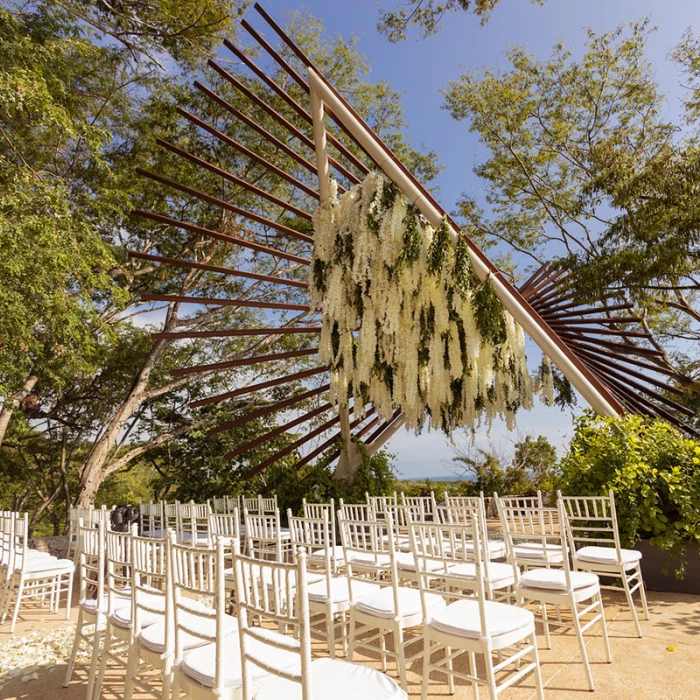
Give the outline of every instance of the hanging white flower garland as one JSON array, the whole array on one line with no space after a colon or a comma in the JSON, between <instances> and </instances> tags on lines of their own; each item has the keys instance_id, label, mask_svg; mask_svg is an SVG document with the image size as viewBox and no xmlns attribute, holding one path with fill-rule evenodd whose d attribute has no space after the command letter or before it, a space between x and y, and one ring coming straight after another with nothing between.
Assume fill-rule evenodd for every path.
<instances>
[{"instance_id":1,"label":"hanging white flower garland","mask_svg":"<svg viewBox=\"0 0 700 700\"><path fill-rule=\"evenodd\" d=\"M320 340L320 358L331 368L331 399L347 407L352 396L357 416L368 402L374 405L380 417L389 419L397 406L401 408L407 426L419 432L427 418L430 426L449 432L458 427L476 427L484 416L488 424L501 415L512 429L516 409L532 407L532 387L525 356L523 331L498 300L490 284L477 279L472 269L467 246L461 236L453 246L446 222L436 230L405 199L395 185L378 173L370 173L364 181L338 198L334 182L329 200L314 213L313 303L323 307L323 328Z\"/></svg>"}]
</instances>

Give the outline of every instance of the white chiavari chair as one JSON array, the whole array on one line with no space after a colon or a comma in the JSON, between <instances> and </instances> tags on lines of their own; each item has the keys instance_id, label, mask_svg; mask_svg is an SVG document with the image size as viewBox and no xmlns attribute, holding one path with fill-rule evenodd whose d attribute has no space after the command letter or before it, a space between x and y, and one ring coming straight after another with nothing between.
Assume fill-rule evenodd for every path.
<instances>
[{"instance_id":1,"label":"white chiavari chair","mask_svg":"<svg viewBox=\"0 0 700 700\"><path fill-rule=\"evenodd\" d=\"M132 596L132 582L131 559L132 553L131 538L137 534L137 527L134 524L129 532L120 532L106 531L105 536L107 604L105 633L99 672L95 684L93 699L99 700L107 666L109 661L126 671L126 658L133 639L132 617L133 613ZM142 626L148 621L141 618Z\"/></svg>"},{"instance_id":2,"label":"white chiavari chair","mask_svg":"<svg viewBox=\"0 0 700 700\"><path fill-rule=\"evenodd\" d=\"M57 613L59 608L61 594L66 593L66 619L70 619L70 612L73 580L75 569L75 561L68 559L58 559L52 556L39 556L32 554L33 550L29 547L29 535L28 514L14 513L11 518L7 571L2 603L0 605L0 622L4 624L14 597L14 603L10 628L10 633L14 632L22 601L39 598L43 601L49 596L51 611Z\"/></svg>"},{"instance_id":3,"label":"white chiavari chair","mask_svg":"<svg viewBox=\"0 0 700 700\"><path fill-rule=\"evenodd\" d=\"M490 539L488 531L488 522L486 518L485 499L481 497L457 497L445 495L447 505L436 507L435 516L435 521L445 524L457 524L464 513L469 514L473 509L478 509L483 515L479 522L484 531L484 536L482 552L488 552L489 560L499 560L504 558L506 554L505 542L501 539Z\"/></svg>"},{"instance_id":4,"label":"white chiavari chair","mask_svg":"<svg viewBox=\"0 0 700 700\"><path fill-rule=\"evenodd\" d=\"M641 568L642 552L621 547L614 497L614 493L611 489L607 496L589 497L562 496L560 491L556 493L564 506L565 522L572 558L573 568L577 571L586 571L610 578L620 578L635 624L638 636L642 638L642 631L633 596L638 589L645 618L649 621L649 614ZM619 588L603 585L604 589L619 591Z\"/></svg>"},{"instance_id":5,"label":"white chiavari chair","mask_svg":"<svg viewBox=\"0 0 700 700\"><path fill-rule=\"evenodd\" d=\"M305 552L301 548L296 564L265 562L234 554L234 565L239 606L239 633L243 672L243 700L307 700L336 697L341 693L348 697L378 700L406 700L407 696L394 681L378 671L340 660L324 658L312 661ZM277 581L278 598L260 596L255 580L267 578ZM294 630L295 639L270 630L270 624ZM297 605L284 605L284 599L290 600L293 587L297 590ZM260 668L267 670L274 678L259 678Z\"/></svg>"},{"instance_id":6,"label":"white chiavari chair","mask_svg":"<svg viewBox=\"0 0 700 700\"><path fill-rule=\"evenodd\" d=\"M370 506L374 514L374 519L384 519L387 509L388 508L398 505L398 498L396 492L389 496L372 496L366 491L366 501L368 506Z\"/></svg>"},{"instance_id":7,"label":"white chiavari chair","mask_svg":"<svg viewBox=\"0 0 700 700\"><path fill-rule=\"evenodd\" d=\"M318 550L307 550L307 561L310 566L325 566L326 553L325 549L330 547L331 563L333 570L333 574L337 575L344 565L342 547L338 542L337 536L336 519L335 500L331 498L330 503L309 503L303 498L303 517L317 520L327 518L330 525L330 541L326 548Z\"/></svg>"},{"instance_id":8,"label":"white chiavari chair","mask_svg":"<svg viewBox=\"0 0 700 700\"><path fill-rule=\"evenodd\" d=\"M163 508L163 537L164 539L168 530L173 529L178 532L180 528L179 522L180 504L178 500L173 503L167 503L164 500L162 504Z\"/></svg>"},{"instance_id":9,"label":"white chiavari chair","mask_svg":"<svg viewBox=\"0 0 700 700\"><path fill-rule=\"evenodd\" d=\"M132 602L129 618L132 633L128 653L124 690L124 700L131 700L135 689L161 700L169 700L171 687L174 655L174 634L171 605L169 600L167 554L167 538L163 540L131 536L131 576ZM116 617L126 617L117 610Z\"/></svg>"},{"instance_id":10,"label":"white chiavari chair","mask_svg":"<svg viewBox=\"0 0 700 700\"><path fill-rule=\"evenodd\" d=\"M245 512L244 521L247 555L259 558L271 558L277 561L284 561L291 551L290 531L281 527L279 512L272 514L252 514Z\"/></svg>"},{"instance_id":11,"label":"white chiavari chair","mask_svg":"<svg viewBox=\"0 0 700 700\"><path fill-rule=\"evenodd\" d=\"M93 506L86 507L70 506L68 514L68 546L66 558L70 559L74 559L77 564L79 549L79 536L78 532L79 526L79 522L82 521L84 525L92 525L92 514L94 510Z\"/></svg>"},{"instance_id":12,"label":"white chiavari chair","mask_svg":"<svg viewBox=\"0 0 700 700\"><path fill-rule=\"evenodd\" d=\"M560 541L561 525L559 521L559 513L556 508L530 507L521 504L508 506L494 493L503 533L510 532L515 543L507 555L512 562L526 570L531 567L561 567L563 563Z\"/></svg>"},{"instance_id":13,"label":"white chiavari chair","mask_svg":"<svg viewBox=\"0 0 700 700\"><path fill-rule=\"evenodd\" d=\"M368 504L346 504L341 498L339 501L339 512L342 517L349 520L370 522L376 520L373 508Z\"/></svg>"},{"instance_id":14,"label":"white chiavari chair","mask_svg":"<svg viewBox=\"0 0 700 700\"><path fill-rule=\"evenodd\" d=\"M493 560L494 541L488 539L483 499L478 498L470 505L437 507L435 522L443 525L458 526L462 525L477 533L479 550L483 559L479 571L486 598L490 600L498 600L510 602L519 578L519 568L514 561L502 562ZM461 581L464 589L476 590L476 581L477 571L473 561L476 543L468 538L463 538L459 544L461 549L453 554L460 556L460 562L452 574ZM504 541L495 541L499 546L497 553L499 558L506 555L506 546Z\"/></svg>"},{"instance_id":15,"label":"white chiavari chair","mask_svg":"<svg viewBox=\"0 0 700 700\"><path fill-rule=\"evenodd\" d=\"M197 504L192 501L186 504L179 504L178 517L177 542L184 544L191 544L194 546L202 546L206 547L210 545L209 517L211 510L208 504Z\"/></svg>"},{"instance_id":16,"label":"white chiavari chair","mask_svg":"<svg viewBox=\"0 0 700 700\"><path fill-rule=\"evenodd\" d=\"M164 538L166 531L163 512L164 504L161 502L156 503L151 502L147 503L139 503L140 532L141 536L157 538Z\"/></svg>"},{"instance_id":17,"label":"white chiavari chair","mask_svg":"<svg viewBox=\"0 0 700 700\"><path fill-rule=\"evenodd\" d=\"M419 507L423 515L421 521L430 521L433 517L437 504L434 493L432 490L428 496L407 496L402 492L399 494L400 504L412 507Z\"/></svg>"},{"instance_id":18,"label":"white chiavari chair","mask_svg":"<svg viewBox=\"0 0 700 700\"><path fill-rule=\"evenodd\" d=\"M387 512L384 521L351 521L339 516L338 520L345 556L347 575L350 585L350 625L348 647L348 658L351 662L356 648L365 648L380 652L383 671L387 666L387 656L396 659L401 688L407 689L406 662L418 657L420 653L407 656L406 647L416 643L416 639L406 641L404 636L405 630L421 625L423 618L419 589L400 586L397 565L397 554L391 513ZM432 613L445 606L442 597L428 595L425 600ZM366 585L369 580L379 587L374 593L367 593ZM393 652L387 649L386 638L390 634L393 639ZM364 636L369 630L370 636Z\"/></svg>"},{"instance_id":19,"label":"white chiavari chair","mask_svg":"<svg viewBox=\"0 0 700 700\"><path fill-rule=\"evenodd\" d=\"M327 642L331 658L335 658L337 640L343 644L343 654L347 654L347 614L351 605L347 577L334 575L331 551L328 545L330 538L330 524L326 513L320 518L311 518L293 517L290 509L288 515L291 537L293 559L295 562L300 549L322 553L323 558L322 575L318 581L318 569L314 569L313 573L307 573L309 604L310 613L314 618L312 623L313 631L321 635ZM374 592L377 588L372 584L367 584L368 592ZM360 584L355 593L359 597Z\"/></svg>"},{"instance_id":20,"label":"white chiavari chair","mask_svg":"<svg viewBox=\"0 0 700 700\"><path fill-rule=\"evenodd\" d=\"M238 642L237 632L238 623L236 618L226 613L226 594L224 578L225 566L224 550L233 543L225 537L217 537L213 548L192 547L178 544L173 533L168 540L169 582L172 610L174 655L173 674L173 699L179 698L183 689L189 697L205 696L211 693L209 686L195 673L202 670L196 659L216 661L216 656L226 650L226 661L240 666L240 661L236 659ZM187 669L196 671L192 677L187 673Z\"/></svg>"},{"instance_id":21,"label":"white chiavari chair","mask_svg":"<svg viewBox=\"0 0 700 700\"><path fill-rule=\"evenodd\" d=\"M252 515L262 515L261 504L261 496L258 496L251 498L241 496L239 509L242 514L246 512Z\"/></svg>"},{"instance_id":22,"label":"white chiavari chair","mask_svg":"<svg viewBox=\"0 0 700 700\"><path fill-rule=\"evenodd\" d=\"M529 610L486 599L479 519L480 509L472 509L463 522L456 524L417 523L411 525L412 543L419 573L419 589L422 601L423 649L422 700L428 698L430 671L438 671L447 675L449 693L455 693L454 680L458 678L471 683L476 698L480 684L488 688L491 698L497 698L500 691L534 671L539 700L544 698L537 648L534 616ZM473 583L465 589L463 579L454 575L463 566L474 567ZM454 660L464 652L469 656L468 672L454 670ZM477 653L484 657L485 677L480 676L476 660ZM431 600L437 595L444 597L443 607L436 610ZM441 658L434 662L431 655L441 651ZM465 554L470 543L474 546L470 555Z\"/></svg>"},{"instance_id":23,"label":"white chiavari chair","mask_svg":"<svg viewBox=\"0 0 700 700\"><path fill-rule=\"evenodd\" d=\"M75 660L82 641L90 647L90 666L88 674L88 683L86 698L90 699L93 694L100 648L106 622L108 599L105 583L105 566L106 530L104 522L100 522L97 528L84 526L83 521L79 519L78 528L80 547L78 565L80 590L79 595L79 609L76 630L63 686L68 688L72 677Z\"/></svg>"},{"instance_id":24,"label":"white chiavari chair","mask_svg":"<svg viewBox=\"0 0 700 700\"><path fill-rule=\"evenodd\" d=\"M539 605L542 615L547 648L551 648L550 625L555 625L573 630L577 637L589 688L593 692L594 685L583 634L590 628L599 623L601 627L608 663L613 662L608 639L599 579L596 574L582 571L571 571L569 563L569 555L565 533L563 527L557 540L561 549L562 568L530 568L521 575L516 594L518 604L523 606L528 602L534 601ZM572 610L572 623L562 621L559 610L564 607ZM548 619L547 604L554 606L557 611L557 620ZM506 532L506 541L510 553L514 547L514 540L511 532ZM558 508L561 523L565 522L564 504L558 500ZM510 522L510 518L506 518L506 522Z\"/></svg>"},{"instance_id":25,"label":"white chiavari chair","mask_svg":"<svg viewBox=\"0 0 700 700\"><path fill-rule=\"evenodd\" d=\"M278 512L278 507L277 496L275 495L271 497L266 498L259 495L260 506L259 504L259 510L260 514L267 515L272 515Z\"/></svg>"}]
</instances>

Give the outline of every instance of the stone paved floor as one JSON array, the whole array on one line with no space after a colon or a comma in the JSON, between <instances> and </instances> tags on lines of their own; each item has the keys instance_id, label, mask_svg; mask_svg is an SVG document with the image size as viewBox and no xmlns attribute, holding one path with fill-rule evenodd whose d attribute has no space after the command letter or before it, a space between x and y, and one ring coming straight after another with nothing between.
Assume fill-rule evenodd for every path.
<instances>
[{"instance_id":1,"label":"stone paved floor","mask_svg":"<svg viewBox=\"0 0 700 700\"><path fill-rule=\"evenodd\" d=\"M606 594L606 607L613 658L613 664L606 664L601 638L594 627L589 633L588 648L596 689L594 697L615 700L700 700L700 596L650 592L649 597L651 620L642 622L644 639L637 639L629 610L622 603L622 595L615 593ZM58 662L53 669L38 668L36 679L22 682L22 673L8 682L3 680L8 649L22 637L44 638L53 631L67 627L63 612L58 616L50 615L39 609L27 609L12 637L6 624L0 628L0 686L0 700L85 700L85 666L77 666L72 684L65 690L62 685L66 662ZM544 640L540 636L540 657L546 697L552 700L587 697L588 691L575 637L569 631L553 631L552 650L544 649ZM506 700L526 700L536 697L530 677L500 695ZM121 673L116 669L107 676L103 697L108 700L120 699L123 687ZM420 698L421 662L413 662L409 669L409 693L411 698ZM430 683L430 698L450 698L444 679L436 675ZM473 698L471 687L458 683L454 699ZM363 657L371 664L378 667L377 661ZM77 614L74 607L71 617L74 621Z\"/></svg>"}]
</instances>

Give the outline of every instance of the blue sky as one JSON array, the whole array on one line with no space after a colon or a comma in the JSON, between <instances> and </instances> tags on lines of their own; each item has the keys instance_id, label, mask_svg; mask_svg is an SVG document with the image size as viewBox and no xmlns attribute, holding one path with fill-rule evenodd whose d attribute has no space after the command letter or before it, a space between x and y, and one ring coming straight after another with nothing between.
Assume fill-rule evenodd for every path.
<instances>
[{"instance_id":1,"label":"blue sky","mask_svg":"<svg viewBox=\"0 0 700 700\"><path fill-rule=\"evenodd\" d=\"M667 55L689 26L700 27L700 1L689 0L549 0L541 7L524 0L501 0L488 24L482 27L474 17L459 13L449 16L442 31L429 39L419 40L416 32L406 41L393 46L376 32L377 3L386 7L399 0L308 0L304 4L286 0L263 0L264 7L279 21L291 10L306 10L323 19L328 34L348 37L354 32L360 38L360 48L372 64L371 80L386 80L404 94L403 105L412 141L437 152L444 169L438 180L441 204L452 211L461 193L466 191L477 197L483 196L483 187L471 170L484 154L478 142L463 123L456 123L442 108L441 88L464 71L482 66L507 68L504 52L513 44L521 45L541 59L548 57L554 44L560 40L580 54L585 40L585 28L590 27L599 32L645 17L650 17L657 30L649 40L648 57L654 68L656 78L667 96L668 117L678 113L678 98L682 93L681 76ZM390 451L396 454L399 471L406 478L448 474L451 450L442 433L425 433L418 437L401 430L389 443ZM562 451L572 434L572 413L537 405L532 411L519 414L517 431L509 434L502 425L494 425L491 437L479 430L477 445L493 444L500 453L508 453L515 441L528 434L546 436ZM265 27L253 11L247 16L258 29ZM531 344L529 354L536 356L538 351Z\"/></svg>"}]
</instances>

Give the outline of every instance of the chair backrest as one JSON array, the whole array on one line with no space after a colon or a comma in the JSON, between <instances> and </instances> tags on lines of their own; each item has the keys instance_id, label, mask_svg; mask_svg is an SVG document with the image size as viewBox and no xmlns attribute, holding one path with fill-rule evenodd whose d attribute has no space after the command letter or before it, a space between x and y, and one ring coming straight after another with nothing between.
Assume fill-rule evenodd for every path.
<instances>
[{"instance_id":1,"label":"chair backrest","mask_svg":"<svg viewBox=\"0 0 700 700\"><path fill-rule=\"evenodd\" d=\"M412 508L419 508L423 515L423 520L428 520L432 518L437 504L435 498L434 493L432 490L429 496L406 496L402 491L399 495L400 499L400 504L408 506Z\"/></svg>"},{"instance_id":2,"label":"chair backrest","mask_svg":"<svg viewBox=\"0 0 700 700\"><path fill-rule=\"evenodd\" d=\"M223 621L227 606L225 585L224 538L218 538L215 548L208 548L178 544L174 532L169 532L167 540L169 572L168 581L173 611L173 645L176 663L183 658L185 638L190 645L192 636L203 644L216 642L216 688L224 688L224 628Z\"/></svg>"},{"instance_id":3,"label":"chair backrest","mask_svg":"<svg viewBox=\"0 0 700 700\"><path fill-rule=\"evenodd\" d=\"M556 550L567 551L564 524L559 520L563 511L559 508L528 508L518 505L505 506L500 498L496 497L497 504L508 560L519 565L533 566L534 560L540 560L543 564L548 561Z\"/></svg>"},{"instance_id":4,"label":"chair backrest","mask_svg":"<svg viewBox=\"0 0 700 700\"><path fill-rule=\"evenodd\" d=\"M261 496L257 496L252 498L244 497L240 497L240 511L243 513L247 512L252 515L258 515L262 514L261 509Z\"/></svg>"},{"instance_id":5,"label":"chair backrest","mask_svg":"<svg viewBox=\"0 0 700 700\"><path fill-rule=\"evenodd\" d=\"M394 506L398 505L398 500L396 492L391 496L370 496L368 492L365 493L367 504L370 506L374 513L375 519L383 518L388 507Z\"/></svg>"},{"instance_id":6,"label":"chair backrest","mask_svg":"<svg viewBox=\"0 0 700 700\"><path fill-rule=\"evenodd\" d=\"M179 522L180 502L169 503L162 501L163 513L163 530L173 529L177 532L179 529Z\"/></svg>"},{"instance_id":7,"label":"chair backrest","mask_svg":"<svg viewBox=\"0 0 700 700\"><path fill-rule=\"evenodd\" d=\"M213 513L222 514L226 514L229 512L228 507L228 497L215 497L210 500L210 507Z\"/></svg>"},{"instance_id":8,"label":"chair backrest","mask_svg":"<svg viewBox=\"0 0 700 700\"><path fill-rule=\"evenodd\" d=\"M331 532L330 523L326 514L319 518L294 517L288 508L288 518L293 558L294 562L301 547L308 553L319 551L323 553L323 568L329 587L331 578L335 570L333 552L332 548L334 544L331 539Z\"/></svg>"},{"instance_id":9,"label":"chair backrest","mask_svg":"<svg viewBox=\"0 0 700 700\"><path fill-rule=\"evenodd\" d=\"M280 518L278 513L273 515L251 514L246 512L244 516L245 526L246 548L247 555L256 558L269 558L271 554L276 561L284 561L284 550L281 531Z\"/></svg>"},{"instance_id":10,"label":"chair backrest","mask_svg":"<svg viewBox=\"0 0 700 700\"><path fill-rule=\"evenodd\" d=\"M137 638L143 626L153 619L153 616L165 617L165 654L172 654L174 645L171 608L168 604L168 574L166 540L147 538L132 535L131 540L132 634Z\"/></svg>"},{"instance_id":11,"label":"chair backrest","mask_svg":"<svg viewBox=\"0 0 700 700\"><path fill-rule=\"evenodd\" d=\"M338 515L350 520L358 521L359 520L367 522L376 520L375 513L371 505L367 504L348 504L344 503L343 499L340 499Z\"/></svg>"},{"instance_id":12,"label":"chair backrest","mask_svg":"<svg viewBox=\"0 0 700 700\"><path fill-rule=\"evenodd\" d=\"M277 496L275 494L273 497L269 497L265 498L259 495L260 506L259 504L259 512L262 514L274 514L278 512Z\"/></svg>"},{"instance_id":13,"label":"chair backrest","mask_svg":"<svg viewBox=\"0 0 700 700\"><path fill-rule=\"evenodd\" d=\"M584 546L597 546L614 547L616 551L617 563L622 565L621 546L614 497L614 493L611 489L607 496L591 497L563 496L559 490L557 494L558 500L562 503L565 516L564 520L570 547L572 553Z\"/></svg>"},{"instance_id":14,"label":"chair backrest","mask_svg":"<svg viewBox=\"0 0 700 700\"><path fill-rule=\"evenodd\" d=\"M304 497L302 504L304 518L320 519L326 517L330 523L332 542L335 546L337 542L335 499L331 498L329 503L308 503Z\"/></svg>"},{"instance_id":15,"label":"chair backrest","mask_svg":"<svg viewBox=\"0 0 700 700\"><path fill-rule=\"evenodd\" d=\"M2 511L0 514L0 570L4 566L9 566L9 562L13 538L14 519L17 514L12 511Z\"/></svg>"},{"instance_id":16,"label":"chair backrest","mask_svg":"<svg viewBox=\"0 0 700 700\"><path fill-rule=\"evenodd\" d=\"M209 530L213 542L215 542L217 537L222 537L232 541L233 538L240 539L241 533L241 526L239 514L237 508L234 508L233 512L228 514L220 513L211 513L209 516Z\"/></svg>"},{"instance_id":17,"label":"chair backrest","mask_svg":"<svg viewBox=\"0 0 700 700\"><path fill-rule=\"evenodd\" d=\"M129 532L116 532L109 530L105 533L106 565L106 583L108 596L107 609L109 616L119 607L124 607L126 600L131 600L132 590L131 556L132 552L131 537L137 534L135 523Z\"/></svg>"},{"instance_id":18,"label":"chair backrest","mask_svg":"<svg viewBox=\"0 0 700 700\"><path fill-rule=\"evenodd\" d=\"M179 504L178 513L178 517L177 540L182 543L198 546L209 546L211 539L209 528L209 517L211 510L208 504L197 504L192 501L188 503Z\"/></svg>"},{"instance_id":19,"label":"chair backrest","mask_svg":"<svg viewBox=\"0 0 700 700\"><path fill-rule=\"evenodd\" d=\"M147 503L139 503L140 533L143 535L164 537L166 529L164 526L163 507L163 502L156 503L151 502Z\"/></svg>"},{"instance_id":20,"label":"chair backrest","mask_svg":"<svg viewBox=\"0 0 700 700\"><path fill-rule=\"evenodd\" d=\"M288 563L265 561L241 555L237 544L234 540L234 565L235 591L238 608L239 635L243 675L243 700L252 700L254 692L251 663L263 668L270 674L297 683L301 686L301 700L311 700L311 647L306 560L306 554L303 548L299 550L296 563ZM268 629L271 623L282 629L289 629L294 632L294 638ZM270 586L260 586L259 581L270 581Z\"/></svg>"},{"instance_id":21,"label":"chair backrest","mask_svg":"<svg viewBox=\"0 0 700 700\"><path fill-rule=\"evenodd\" d=\"M106 527L104 522L100 522L97 527L85 526L82 520L79 520L78 527L81 545L79 556L80 603L84 603L89 600L96 600L95 611L99 616L107 612L108 601L105 595Z\"/></svg>"},{"instance_id":22,"label":"chair backrest","mask_svg":"<svg viewBox=\"0 0 700 700\"><path fill-rule=\"evenodd\" d=\"M494 498L499 498L504 507L513 508L521 507L527 509L543 508L544 504L541 491L538 489L536 496L513 496L509 495L503 496L498 496L498 494L494 493Z\"/></svg>"},{"instance_id":23,"label":"chair backrest","mask_svg":"<svg viewBox=\"0 0 700 700\"><path fill-rule=\"evenodd\" d=\"M458 527L462 526L470 529L472 539L478 539L478 546L480 555L481 569L486 579L490 579L490 572L489 539L484 498L477 497L471 501L471 505L451 506L440 506L436 507L435 522L445 526ZM476 558L476 542L469 541L464 545L463 560L472 561ZM515 579L518 580L518 570L512 561ZM476 538L472 537L476 532Z\"/></svg>"},{"instance_id":24,"label":"chair backrest","mask_svg":"<svg viewBox=\"0 0 700 700\"><path fill-rule=\"evenodd\" d=\"M357 597L355 591L357 582L365 582L369 579L383 587L393 586L394 614L399 610L399 582L397 570L396 548L394 525L391 513L387 513L384 520L367 521L346 519L339 514L338 521L346 568L350 589L350 601L353 605Z\"/></svg>"}]
</instances>

